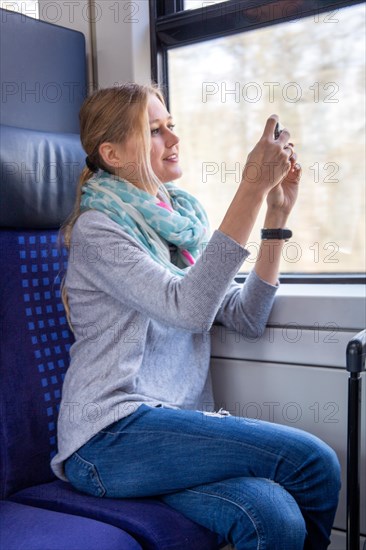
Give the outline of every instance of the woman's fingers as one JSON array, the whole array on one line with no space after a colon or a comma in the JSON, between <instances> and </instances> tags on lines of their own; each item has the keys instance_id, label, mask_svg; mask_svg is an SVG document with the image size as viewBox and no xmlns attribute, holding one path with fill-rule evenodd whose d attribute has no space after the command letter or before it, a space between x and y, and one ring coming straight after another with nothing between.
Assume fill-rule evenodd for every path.
<instances>
[{"instance_id":1,"label":"woman's fingers","mask_svg":"<svg viewBox=\"0 0 366 550\"><path fill-rule=\"evenodd\" d=\"M300 163L296 162L293 168L293 171L297 173L301 174L302 168Z\"/></svg>"},{"instance_id":2,"label":"woman's fingers","mask_svg":"<svg viewBox=\"0 0 366 550\"><path fill-rule=\"evenodd\" d=\"M267 119L263 133L262 138L269 138L274 136L274 132L276 125L278 121L278 115L274 114Z\"/></svg>"},{"instance_id":3,"label":"woman's fingers","mask_svg":"<svg viewBox=\"0 0 366 550\"><path fill-rule=\"evenodd\" d=\"M284 148L284 150L288 156L289 159L291 160L295 154L294 152L294 148L290 145L286 145Z\"/></svg>"},{"instance_id":4,"label":"woman's fingers","mask_svg":"<svg viewBox=\"0 0 366 550\"><path fill-rule=\"evenodd\" d=\"M302 169L300 164L296 161L292 166L289 172L286 177L286 180L291 183L298 184L300 181L302 173Z\"/></svg>"},{"instance_id":5,"label":"woman's fingers","mask_svg":"<svg viewBox=\"0 0 366 550\"><path fill-rule=\"evenodd\" d=\"M278 136L277 142L285 146L289 144L290 133L285 127L281 132L279 138Z\"/></svg>"},{"instance_id":6,"label":"woman's fingers","mask_svg":"<svg viewBox=\"0 0 366 550\"><path fill-rule=\"evenodd\" d=\"M262 138L270 139L270 138L274 139L274 135L275 129L279 119L278 115L274 114L267 119L263 133ZM280 134L276 141L285 147L289 146L293 148L294 144L291 142L289 142L290 136L290 132L286 128L282 129Z\"/></svg>"},{"instance_id":7,"label":"woman's fingers","mask_svg":"<svg viewBox=\"0 0 366 550\"><path fill-rule=\"evenodd\" d=\"M294 154L290 157L290 160L292 164L292 168L294 168L295 164L296 164L297 160L298 157L296 153L292 153Z\"/></svg>"}]
</instances>

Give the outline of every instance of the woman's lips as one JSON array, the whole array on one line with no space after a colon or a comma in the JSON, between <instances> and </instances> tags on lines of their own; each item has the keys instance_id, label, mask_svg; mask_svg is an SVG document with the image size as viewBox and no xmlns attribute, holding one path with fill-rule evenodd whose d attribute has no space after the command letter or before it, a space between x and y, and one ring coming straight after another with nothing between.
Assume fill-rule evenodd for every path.
<instances>
[{"instance_id":1,"label":"woman's lips","mask_svg":"<svg viewBox=\"0 0 366 550\"><path fill-rule=\"evenodd\" d=\"M164 161L171 162L175 163L179 161L179 159L178 155L174 154L171 155L163 159Z\"/></svg>"}]
</instances>

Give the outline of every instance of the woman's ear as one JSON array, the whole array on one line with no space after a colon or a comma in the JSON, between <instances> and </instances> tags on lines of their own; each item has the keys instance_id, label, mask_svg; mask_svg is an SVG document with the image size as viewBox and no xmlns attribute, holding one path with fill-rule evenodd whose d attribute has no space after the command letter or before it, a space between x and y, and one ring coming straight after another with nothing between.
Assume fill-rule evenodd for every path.
<instances>
[{"instance_id":1,"label":"woman's ear","mask_svg":"<svg viewBox=\"0 0 366 550\"><path fill-rule=\"evenodd\" d=\"M108 142L102 143L99 147L99 153L105 165L112 168L116 169L122 166L122 159L117 146L115 144Z\"/></svg>"}]
</instances>

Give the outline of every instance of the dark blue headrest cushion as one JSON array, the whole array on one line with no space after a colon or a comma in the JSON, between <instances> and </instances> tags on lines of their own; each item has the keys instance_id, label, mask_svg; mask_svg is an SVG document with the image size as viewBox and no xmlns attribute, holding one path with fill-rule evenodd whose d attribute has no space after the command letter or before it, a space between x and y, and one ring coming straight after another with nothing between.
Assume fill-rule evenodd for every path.
<instances>
[{"instance_id":1,"label":"dark blue headrest cushion","mask_svg":"<svg viewBox=\"0 0 366 550\"><path fill-rule=\"evenodd\" d=\"M65 134L44 132L6 126L0 126L0 141L1 145L0 162L0 183L1 187L0 222L1 227L17 228L59 228L72 210L75 199L75 191L78 178L85 164L85 156L78 134Z\"/></svg>"},{"instance_id":2,"label":"dark blue headrest cushion","mask_svg":"<svg viewBox=\"0 0 366 550\"><path fill-rule=\"evenodd\" d=\"M85 38L82 33L7 10L0 9L0 63L1 97L0 124L4 125L50 132L79 132L78 112L86 96L86 69ZM54 6L61 11L63 8L57 6L58 2L52 2ZM47 3L41 8L48 9ZM23 5L27 2L17 2Z\"/></svg>"}]
</instances>

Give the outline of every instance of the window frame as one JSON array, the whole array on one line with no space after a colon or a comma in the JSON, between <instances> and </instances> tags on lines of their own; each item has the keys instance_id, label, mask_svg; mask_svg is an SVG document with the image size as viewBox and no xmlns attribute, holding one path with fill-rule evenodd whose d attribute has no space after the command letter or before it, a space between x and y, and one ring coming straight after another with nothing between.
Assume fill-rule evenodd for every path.
<instances>
[{"instance_id":1,"label":"window frame","mask_svg":"<svg viewBox=\"0 0 366 550\"><path fill-rule=\"evenodd\" d=\"M184 0L149 0L150 30L151 80L157 83L164 92L168 109L169 103L168 52L171 49L222 37L250 31L268 26L303 18L359 4L364 4L365 0L294 0L237 0L231 0L191 10L184 10ZM362 273L335 273L334 275L327 273L311 274L290 273L280 276L280 282L290 284L366 284L366 276ZM246 10L260 8L260 17L253 19L245 15ZM242 283L245 279L245 274L238 274L236 280ZM290 14L282 17L278 12ZM242 17L238 18L237 13L242 13ZM201 25L204 17L205 25Z\"/></svg>"},{"instance_id":2,"label":"window frame","mask_svg":"<svg viewBox=\"0 0 366 550\"><path fill-rule=\"evenodd\" d=\"M342 274L320 273L315 274L309 273L309 274L298 272L300 273L286 273L280 274L279 279L280 284L318 284L322 285L327 284L339 284L366 285L366 275L362 273L347 273L343 275ZM239 283L244 283L247 276L245 273L240 273L235 277L235 281Z\"/></svg>"}]
</instances>

